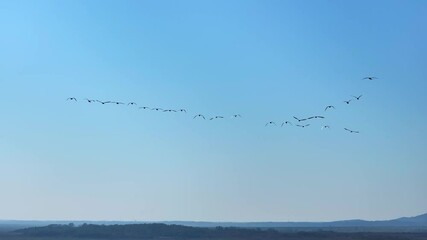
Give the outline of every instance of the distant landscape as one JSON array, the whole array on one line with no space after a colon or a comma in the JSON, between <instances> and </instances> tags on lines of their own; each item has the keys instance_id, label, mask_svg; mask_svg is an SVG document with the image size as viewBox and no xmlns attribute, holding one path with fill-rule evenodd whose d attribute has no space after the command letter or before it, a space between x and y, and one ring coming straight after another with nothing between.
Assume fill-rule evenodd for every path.
<instances>
[{"instance_id":1,"label":"distant landscape","mask_svg":"<svg viewBox=\"0 0 427 240\"><path fill-rule=\"evenodd\" d=\"M427 213L414 217L405 217L392 220L380 221L351 220L328 222L250 222L244 223L222 222L198 222L184 221L162 222L125 222L101 221L0 221L0 239L13 240L74 239L195 239L199 240L210 239L232 240L237 239L295 239L308 240L325 239L370 240L391 239L400 240L407 239L422 240L427 239Z\"/></svg>"}]
</instances>

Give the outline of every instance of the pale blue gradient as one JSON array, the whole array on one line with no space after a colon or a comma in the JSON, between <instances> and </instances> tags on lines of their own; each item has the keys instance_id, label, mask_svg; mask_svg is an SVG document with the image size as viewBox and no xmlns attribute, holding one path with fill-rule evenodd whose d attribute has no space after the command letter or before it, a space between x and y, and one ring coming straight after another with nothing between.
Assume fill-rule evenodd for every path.
<instances>
[{"instance_id":1,"label":"pale blue gradient","mask_svg":"<svg viewBox=\"0 0 427 240\"><path fill-rule=\"evenodd\" d=\"M427 126L427 30L427 1L420 1L109 1L10 1L0 1L0 219L173 220L240 221L316 221L355 218L382 219L421 214L427 211ZM66 102L66 98L72 96L81 100L87 97L105 100L134 101L141 105L188 109L189 114L171 114L137 110L132 107ZM325 121L315 121L308 129L264 127L265 122L292 120L293 115L304 117L313 114L326 114ZM191 119L197 113L229 116L239 112L244 118L212 122ZM365 96L347 107L342 101L360 94ZM360 130L360 135L348 134L342 127ZM323 112L324 106L334 104L337 111ZM322 123L332 125L331 131L319 130ZM380 77L377 81L361 80L368 75Z\"/></svg>"}]
</instances>

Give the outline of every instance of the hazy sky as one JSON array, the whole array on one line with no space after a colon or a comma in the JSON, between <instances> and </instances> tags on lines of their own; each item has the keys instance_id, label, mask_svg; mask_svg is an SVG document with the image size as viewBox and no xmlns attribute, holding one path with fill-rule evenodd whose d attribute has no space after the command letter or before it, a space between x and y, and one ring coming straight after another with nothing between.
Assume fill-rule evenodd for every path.
<instances>
[{"instance_id":1,"label":"hazy sky","mask_svg":"<svg viewBox=\"0 0 427 240\"><path fill-rule=\"evenodd\" d=\"M415 215L427 212L427 106L427 1L247 1L103 1L0 1L0 219L175 220L238 221L317 221L354 218L381 219ZM83 103L85 97L104 100L135 101L141 106L188 109L188 113L161 113L139 110L133 107ZM295 116L305 117L322 113L327 119L313 121L309 128L283 127L264 127L265 122L274 121L278 124ZM214 121L192 120L198 112L207 116L224 115L226 119ZM360 93L363 97L347 106L342 102ZM336 111L323 112L325 105L335 105ZM358 135L345 132L344 127L361 131ZM368 75L380 77L377 81L361 80ZM322 124L332 125L330 130L319 130ZM79 98L77 103L64 101L69 97ZM236 113L243 115L241 119L229 118Z\"/></svg>"}]
</instances>

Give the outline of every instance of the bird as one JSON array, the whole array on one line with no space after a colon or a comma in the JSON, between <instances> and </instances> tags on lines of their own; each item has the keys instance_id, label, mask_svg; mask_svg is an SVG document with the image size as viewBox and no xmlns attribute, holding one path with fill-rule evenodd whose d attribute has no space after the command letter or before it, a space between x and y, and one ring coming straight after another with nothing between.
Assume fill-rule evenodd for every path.
<instances>
[{"instance_id":1,"label":"bird","mask_svg":"<svg viewBox=\"0 0 427 240\"><path fill-rule=\"evenodd\" d=\"M282 127L286 124L287 125L288 124L293 125L291 122L287 121L286 121L282 123L281 126Z\"/></svg>"},{"instance_id":2,"label":"bird","mask_svg":"<svg viewBox=\"0 0 427 240\"><path fill-rule=\"evenodd\" d=\"M325 125L321 127L321 130L326 129L330 129L330 126L329 125Z\"/></svg>"},{"instance_id":3,"label":"bird","mask_svg":"<svg viewBox=\"0 0 427 240\"><path fill-rule=\"evenodd\" d=\"M125 103L121 102L110 102L115 104L118 105L123 105Z\"/></svg>"},{"instance_id":4,"label":"bird","mask_svg":"<svg viewBox=\"0 0 427 240\"><path fill-rule=\"evenodd\" d=\"M193 119L197 118L198 117L203 117L201 118L206 119L204 115L200 114L198 114L194 116Z\"/></svg>"},{"instance_id":5,"label":"bird","mask_svg":"<svg viewBox=\"0 0 427 240\"><path fill-rule=\"evenodd\" d=\"M126 105L130 106L128 105L137 105L137 103L133 102L130 102Z\"/></svg>"},{"instance_id":6,"label":"bird","mask_svg":"<svg viewBox=\"0 0 427 240\"><path fill-rule=\"evenodd\" d=\"M363 96L361 95L360 94L357 98L357 96L352 96L357 100L361 100L359 99Z\"/></svg>"},{"instance_id":7,"label":"bird","mask_svg":"<svg viewBox=\"0 0 427 240\"><path fill-rule=\"evenodd\" d=\"M305 121L308 119L300 119L294 116L292 117L297 120L299 121L297 122Z\"/></svg>"},{"instance_id":8,"label":"bird","mask_svg":"<svg viewBox=\"0 0 427 240\"><path fill-rule=\"evenodd\" d=\"M139 107L139 109L145 109L143 110L147 109L150 109L150 107L143 106L145 107Z\"/></svg>"},{"instance_id":9,"label":"bird","mask_svg":"<svg viewBox=\"0 0 427 240\"><path fill-rule=\"evenodd\" d=\"M179 112L183 112L187 113L186 109L180 109Z\"/></svg>"},{"instance_id":10,"label":"bird","mask_svg":"<svg viewBox=\"0 0 427 240\"><path fill-rule=\"evenodd\" d=\"M371 80L378 79L377 77L369 76L362 79L366 79Z\"/></svg>"},{"instance_id":11,"label":"bird","mask_svg":"<svg viewBox=\"0 0 427 240\"><path fill-rule=\"evenodd\" d=\"M76 101L77 103L77 99L74 97L71 97L67 98L67 102L68 101L72 100L70 101Z\"/></svg>"},{"instance_id":12,"label":"bird","mask_svg":"<svg viewBox=\"0 0 427 240\"><path fill-rule=\"evenodd\" d=\"M241 118L242 116L239 114L236 114L232 115L232 118L237 118L237 117Z\"/></svg>"},{"instance_id":13,"label":"bird","mask_svg":"<svg viewBox=\"0 0 427 240\"><path fill-rule=\"evenodd\" d=\"M274 125L277 126L275 122L271 121L269 122L268 122L264 125L266 126L270 125Z\"/></svg>"},{"instance_id":14,"label":"bird","mask_svg":"<svg viewBox=\"0 0 427 240\"><path fill-rule=\"evenodd\" d=\"M343 129L351 133L359 133L359 131L349 130L351 129L345 128Z\"/></svg>"},{"instance_id":15,"label":"bird","mask_svg":"<svg viewBox=\"0 0 427 240\"><path fill-rule=\"evenodd\" d=\"M113 103L111 101L107 101L103 102L105 101L95 100L98 102L102 104Z\"/></svg>"},{"instance_id":16,"label":"bird","mask_svg":"<svg viewBox=\"0 0 427 240\"><path fill-rule=\"evenodd\" d=\"M151 110L159 111L164 109L161 108L153 108Z\"/></svg>"},{"instance_id":17,"label":"bird","mask_svg":"<svg viewBox=\"0 0 427 240\"><path fill-rule=\"evenodd\" d=\"M351 99L347 101L343 101L347 104L351 104L350 103L352 100Z\"/></svg>"},{"instance_id":18,"label":"bird","mask_svg":"<svg viewBox=\"0 0 427 240\"><path fill-rule=\"evenodd\" d=\"M321 116L313 116L306 119L311 119L315 118L315 119L319 118L323 119L325 117Z\"/></svg>"},{"instance_id":19,"label":"bird","mask_svg":"<svg viewBox=\"0 0 427 240\"><path fill-rule=\"evenodd\" d=\"M305 124L307 125L296 125L296 126L304 128L310 126L310 124Z\"/></svg>"},{"instance_id":20,"label":"bird","mask_svg":"<svg viewBox=\"0 0 427 240\"><path fill-rule=\"evenodd\" d=\"M171 109L167 109L169 110L163 110L163 112L176 112L178 111Z\"/></svg>"},{"instance_id":21,"label":"bird","mask_svg":"<svg viewBox=\"0 0 427 240\"><path fill-rule=\"evenodd\" d=\"M336 108L332 105L329 105L328 107L327 105L324 111L327 111L329 109L334 109Z\"/></svg>"},{"instance_id":22,"label":"bird","mask_svg":"<svg viewBox=\"0 0 427 240\"><path fill-rule=\"evenodd\" d=\"M86 98L85 100L89 103L95 102L95 100L90 99Z\"/></svg>"},{"instance_id":23,"label":"bird","mask_svg":"<svg viewBox=\"0 0 427 240\"><path fill-rule=\"evenodd\" d=\"M216 116L209 119L210 120L219 119L220 118L221 119L225 117L222 116Z\"/></svg>"}]
</instances>

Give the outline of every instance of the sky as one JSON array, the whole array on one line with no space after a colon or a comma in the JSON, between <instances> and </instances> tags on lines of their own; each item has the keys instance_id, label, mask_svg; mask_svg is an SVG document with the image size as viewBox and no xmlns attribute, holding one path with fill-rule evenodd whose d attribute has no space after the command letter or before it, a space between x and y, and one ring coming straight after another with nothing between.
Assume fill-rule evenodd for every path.
<instances>
[{"instance_id":1,"label":"sky","mask_svg":"<svg viewBox=\"0 0 427 240\"><path fill-rule=\"evenodd\" d=\"M344 219L390 219L403 216L413 216L427 212L427 126L427 65L427 1L351 1L197 0L123 1L96 0L34 1L6 0L0 3L0 219L53 220L138 220L253 221L324 221ZM187 108L187 113L166 113L139 109L134 106L85 103L84 98L137 103L141 106L159 107L167 109ZM280 126L283 121L295 122L293 115L302 118L320 114L326 118L310 120L310 127ZM192 118L197 114L226 117L213 121ZM347 105L343 101L362 94L362 98ZM361 132L355 135L344 131L344 127ZM375 81L362 80L367 76L377 76ZM336 109L324 111L326 105L334 105ZM77 102L65 101L69 97L77 97ZM279 126L264 126L272 120ZM331 125L329 130L321 130L321 125ZM241 118L231 118L231 114L242 114Z\"/></svg>"}]
</instances>

